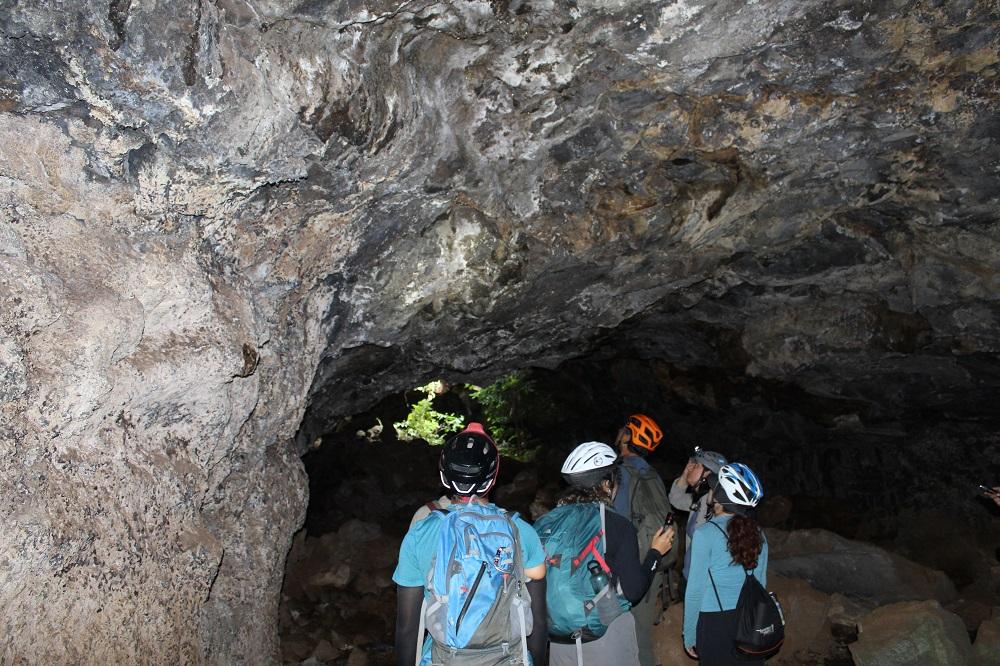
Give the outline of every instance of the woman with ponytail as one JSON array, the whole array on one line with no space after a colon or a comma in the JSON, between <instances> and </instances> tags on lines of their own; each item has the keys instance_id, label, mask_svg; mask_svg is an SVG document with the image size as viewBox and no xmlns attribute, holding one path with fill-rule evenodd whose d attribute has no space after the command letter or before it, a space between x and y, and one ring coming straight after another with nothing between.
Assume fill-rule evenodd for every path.
<instances>
[{"instance_id":1,"label":"woman with ponytail","mask_svg":"<svg viewBox=\"0 0 1000 666\"><path fill-rule=\"evenodd\" d=\"M711 481L713 488L714 516L695 532L692 542L691 569L685 596L683 638L685 648L689 655L700 660L702 666L719 666L763 664L765 659L749 657L737 651L734 642L736 631L736 607L747 573L752 573L765 587L768 549L763 533L754 517L754 509L763 495L762 487L756 476L747 466L740 463L732 463L722 467Z\"/></svg>"}]
</instances>

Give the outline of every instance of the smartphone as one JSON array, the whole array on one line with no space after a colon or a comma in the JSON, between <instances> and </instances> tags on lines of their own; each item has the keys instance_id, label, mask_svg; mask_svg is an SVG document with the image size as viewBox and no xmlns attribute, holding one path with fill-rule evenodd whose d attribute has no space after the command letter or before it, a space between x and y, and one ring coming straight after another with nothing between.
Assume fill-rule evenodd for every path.
<instances>
[{"instance_id":1,"label":"smartphone","mask_svg":"<svg viewBox=\"0 0 1000 666\"><path fill-rule=\"evenodd\" d=\"M982 484L978 484L978 488L983 492L990 495L998 495L997 491L990 487L988 487Z\"/></svg>"}]
</instances>

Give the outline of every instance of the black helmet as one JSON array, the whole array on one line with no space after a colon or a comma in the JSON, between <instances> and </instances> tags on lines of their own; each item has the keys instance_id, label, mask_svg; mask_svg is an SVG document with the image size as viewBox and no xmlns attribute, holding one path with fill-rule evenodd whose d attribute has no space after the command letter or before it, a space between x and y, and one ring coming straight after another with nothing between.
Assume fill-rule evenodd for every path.
<instances>
[{"instance_id":1,"label":"black helmet","mask_svg":"<svg viewBox=\"0 0 1000 666\"><path fill-rule=\"evenodd\" d=\"M442 482L445 487L460 495L485 495L493 485L499 469L499 455L495 443L485 432L480 423L470 423L465 430L448 439L443 448L439 462L439 468Z\"/></svg>"}]
</instances>

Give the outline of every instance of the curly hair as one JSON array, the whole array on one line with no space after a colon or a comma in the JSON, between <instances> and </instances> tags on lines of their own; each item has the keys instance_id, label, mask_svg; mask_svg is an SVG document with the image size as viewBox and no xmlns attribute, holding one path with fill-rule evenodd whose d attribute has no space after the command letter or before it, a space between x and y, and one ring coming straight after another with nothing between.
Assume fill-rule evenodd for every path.
<instances>
[{"instance_id":1,"label":"curly hair","mask_svg":"<svg viewBox=\"0 0 1000 666\"><path fill-rule=\"evenodd\" d=\"M612 492L604 488L603 481L610 481L612 489L620 483L620 472L617 465L610 468L606 476L596 485L584 488L578 487L569 487L558 499L557 506L563 506L568 504L602 502L609 506L613 504Z\"/></svg>"},{"instance_id":2,"label":"curly hair","mask_svg":"<svg viewBox=\"0 0 1000 666\"><path fill-rule=\"evenodd\" d=\"M734 515L729 521L727 528L728 544L733 564L738 564L745 569L753 569L757 567L758 559L762 549L763 541L763 535L756 521L752 518L740 515Z\"/></svg>"}]
</instances>

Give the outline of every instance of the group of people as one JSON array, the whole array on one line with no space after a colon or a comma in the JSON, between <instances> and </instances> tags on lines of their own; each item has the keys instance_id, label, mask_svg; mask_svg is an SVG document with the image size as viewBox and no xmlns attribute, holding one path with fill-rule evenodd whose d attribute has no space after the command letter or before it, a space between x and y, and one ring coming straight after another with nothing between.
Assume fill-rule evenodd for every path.
<instances>
[{"instance_id":1,"label":"group of people","mask_svg":"<svg viewBox=\"0 0 1000 666\"><path fill-rule=\"evenodd\" d=\"M398 665L500 666L510 664L568 666L654 666L651 630L658 612L657 595L661 574L676 563L671 506L688 513L681 587L684 591L683 648L706 666L755 663L735 649L737 598L750 574L766 585L767 542L752 513L763 494L758 478L746 465L728 462L721 454L696 449L680 477L668 489L646 458L663 442L663 431L645 414L632 414L618 432L613 446L599 442L580 443L565 459L561 472L568 486L552 511L538 518L534 525L488 501L501 464L496 445L480 424L472 423L445 443L439 461L440 479L449 494L417 511L401 546L393 581L397 584L396 656Z\"/></svg>"}]
</instances>

